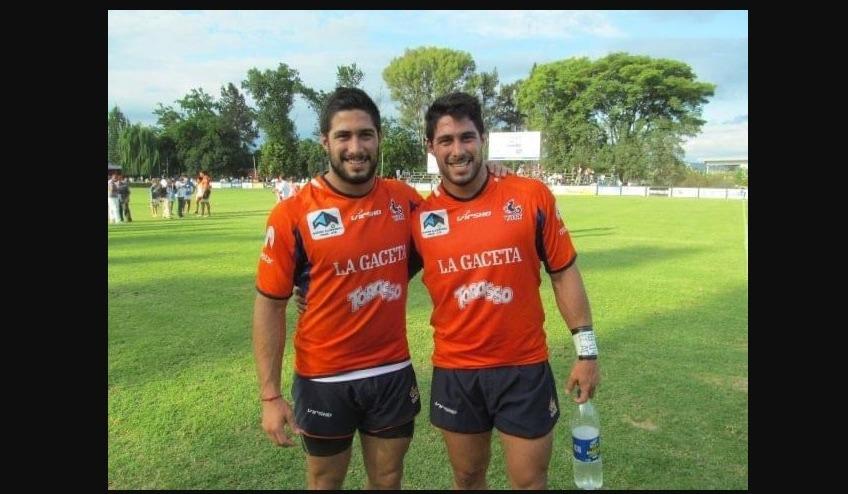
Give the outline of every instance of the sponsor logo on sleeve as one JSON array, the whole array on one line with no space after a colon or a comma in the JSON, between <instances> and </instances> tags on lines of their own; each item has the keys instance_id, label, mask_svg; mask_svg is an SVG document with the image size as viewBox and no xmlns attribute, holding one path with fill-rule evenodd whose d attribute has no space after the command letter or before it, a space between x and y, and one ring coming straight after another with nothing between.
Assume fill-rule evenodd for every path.
<instances>
[{"instance_id":1,"label":"sponsor logo on sleeve","mask_svg":"<svg viewBox=\"0 0 848 494\"><path fill-rule=\"evenodd\" d=\"M330 208L311 212L307 214L307 223L309 227L312 238L316 240L343 235L345 230L343 222L341 220L342 216L337 208Z\"/></svg>"}]
</instances>

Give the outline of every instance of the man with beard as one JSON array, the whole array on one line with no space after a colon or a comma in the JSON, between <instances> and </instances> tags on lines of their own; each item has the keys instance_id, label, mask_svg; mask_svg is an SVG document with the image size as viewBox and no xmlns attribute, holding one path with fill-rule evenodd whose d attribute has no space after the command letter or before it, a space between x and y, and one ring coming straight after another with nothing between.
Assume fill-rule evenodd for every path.
<instances>
[{"instance_id":1,"label":"man with beard","mask_svg":"<svg viewBox=\"0 0 848 494\"><path fill-rule=\"evenodd\" d=\"M424 263L423 281L435 305L431 323L434 327L433 372L430 411L431 423L441 429L454 474L454 488L487 489L486 473L490 460L491 430L497 427L504 450L508 477L514 489L545 489L553 441L553 428L559 416L557 392L550 366L543 323L544 315L539 291L541 263L550 275L558 308L574 337L578 357L565 384L566 393L579 386L578 404L592 397L600 379L589 301L576 262L576 253L551 191L539 180L513 176L495 178L482 171L483 123L479 101L466 93L452 93L436 99L426 114L427 148L436 158L442 177L441 185L413 212L413 238Z\"/></svg>"},{"instance_id":2,"label":"man with beard","mask_svg":"<svg viewBox=\"0 0 848 494\"><path fill-rule=\"evenodd\" d=\"M341 489L350 462L353 436L359 430L367 478L366 489L400 489L404 456L412 439L415 417L420 410L419 394L407 344L405 318L411 240L410 214L422 199L416 191L402 182L375 177L381 132L379 110L367 94L356 88L338 88L328 99L320 119L321 143L330 158L330 170L310 181L296 196L276 204L269 215L264 246L259 260L253 322L253 341L262 410L262 427L271 440L280 447L294 445L283 426L300 435L307 457L307 486L311 489ZM311 308L297 321L292 395L295 410L281 395L281 372L286 330L285 308L295 286L304 294Z\"/></svg>"}]
</instances>

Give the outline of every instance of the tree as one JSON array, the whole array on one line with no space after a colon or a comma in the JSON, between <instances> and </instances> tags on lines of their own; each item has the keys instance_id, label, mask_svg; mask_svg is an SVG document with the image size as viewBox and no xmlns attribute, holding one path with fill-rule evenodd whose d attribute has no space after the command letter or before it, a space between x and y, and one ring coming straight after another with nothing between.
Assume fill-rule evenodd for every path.
<instances>
[{"instance_id":1,"label":"tree","mask_svg":"<svg viewBox=\"0 0 848 494\"><path fill-rule=\"evenodd\" d=\"M337 72L335 88L344 87L358 87L364 77L364 73L354 63L350 65L341 65L337 66ZM331 93L326 91L313 89L301 84L300 92L310 106L319 118L328 98ZM320 135L319 121L313 133L316 138Z\"/></svg>"},{"instance_id":2,"label":"tree","mask_svg":"<svg viewBox=\"0 0 848 494\"><path fill-rule=\"evenodd\" d=\"M424 151L416 134L416 130L403 125L396 118L387 118L383 121L382 128L381 152L378 170L382 176L395 177L395 170L424 171L426 161Z\"/></svg>"},{"instance_id":3,"label":"tree","mask_svg":"<svg viewBox=\"0 0 848 494\"><path fill-rule=\"evenodd\" d=\"M400 104L401 123L405 126L416 130L417 139L423 149L425 133L425 124L424 119L427 108L437 97L458 90L469 90L476 67L475 62L469 53L450 49L433 47L406 49L404 55L393 59L383 71L383 78L390 90L391 98Z\"/></svg>"},{"instance_id":4,"label":"tree","mask_svg":"<svg viewBox=\"0 0 848 494\"><path fill-rule=\"evenodd\" d=\"M124 129L129 126L129 121L121 111L117 105L109 112L107 119L107 161L116 164L121 164L120 152L118 146L119 136Z\"/></svg>"},{"instance_id":5,"label":"tree","mask_svg":"<svg viewBox=\"0 0 848 494\"><path fill-rule=\"evenodd\" d=\"M240 143L246 148L251 145L258 136L258 131L255 126L256 111L247 105L244 97L239 91L233 83L229 83L221 88L221 98L216 105L217 110L225 125L233 129L238 134Z\"/></svg>"},{"instance_id":6,"label":"tree","mask_svg":"<svg viewBox=\"0 0 848 494\"><path fill-rule=\"evenodd\" d=\"M336 87L359 87L361 82L364 78L364 74L362 70L357 67L356 63L347 66L343 65L337 66L337 82Z\"/></svg>"},{"instance_id":7,"label":"tree","mask_svg":"<svg viewBox=\"0 0 848 494\"><path fill-rule=\"evenodd\" d=\"M615 174L624 182L629 178L667 180L682 164L681 137L696 135L705 122L700 118L703 106L714 93L715 85L697 81L692 69L684 62L618 53L614 53L593 62L585 58L574 58L535 66L526 82L521 85L518 94L519 109L527 113L529 126L543 131L547 143L558 142L544 152L548 160L564 160L569 167L576 148L594 148L595 168L615 170Z\"/></svg>"},{"instance_id":8,"label":"tree","mask_svg":"<svg viewBox=\"0 0 848 494\"><path fill-rule=\"evenodd\" d=\"M523 81L519 80L510 84L501 85L494 105L494 116L495 124L492 128L505 131L521 131L524 127L524 119L527 117L517 109L517 97L518 89Z\"/></svg>"},{"instance_id":9,"label":"tree","mask_svg":"<svg viewBox=\"0 0 848 494\"><path fill-rule=\"evenodd\" d=\"M247 74L247 79L241 82L241 87L251 94L258 107L256 117L259 128L263 130L268 141L279 143L292 151L295 149L295 126L289 116L292 108L294 95L302 93L303 86L297 71L288 67L285 63L280 63L275 71L269 70L262 72L255 68L251 68Z\"/></svg>"},{"instance_id":10,"label":"tree","mask_svg":"<svg viewBox=\"0 0 848 494\"><path fill-rule=\"evenodd\" d=\"M469 86L470 92L476 96L480 102L482 111L484 127L486 132L493 130L497 121L497 114L496 107L498 94L497 89L499 83L497 69L495 67L491 73L482 72L474 74L469 80Z\"/></svg>"},{"instance_id":11,"label":"tree","mask_svg":"<svg viewBox=\"0 0 848 494\"><path fill-rule=\"evenodd\" d=\"M152 175L159 162L158 140L154 130L141 124L134 124L123 128L118 140L118 155L123 167L123 173L128 176Z\"/></svg>"},{"instance_id":12,"label":"tree","mask_svg":"<svg viewBox=\"0 0 848 494\"><path fill-rule=\"evenodd\" d=\"M323 148L320 143L312 139L303 139L298 142L298 166L292 176L299 179L304 178L313 177L327 170L328 166L328 158Z\"/></svg>"}]
</instances>

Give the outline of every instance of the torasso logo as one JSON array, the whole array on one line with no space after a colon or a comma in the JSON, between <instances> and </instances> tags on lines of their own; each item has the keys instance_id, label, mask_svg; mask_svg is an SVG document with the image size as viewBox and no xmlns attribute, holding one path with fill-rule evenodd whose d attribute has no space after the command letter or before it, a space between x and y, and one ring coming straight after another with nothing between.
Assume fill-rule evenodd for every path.
<instances>
[{"instance_id":1,"label":"torasso logo","mask_svg":"<svg viewBox=\"0 0 848 494\"><path fill-rule=\"evenodd\" d=\"M447 212L444 210L428 211L424 211L419 215L422 235L425 238L447 234L450 229Z\"/></svg>"},{"instance_id":2,"label":"torasso logo","mask_svg":"<svg viewBox=\"0 0 848 494\"><path fill-rule=\"evenodd\" d=\"M311 235L313 239L318 240L330 237L342 235L344 232L344 226L341 220L341 215L337 207L310 212L307 216L307 220Z\"/></svg>"}]
</instances>

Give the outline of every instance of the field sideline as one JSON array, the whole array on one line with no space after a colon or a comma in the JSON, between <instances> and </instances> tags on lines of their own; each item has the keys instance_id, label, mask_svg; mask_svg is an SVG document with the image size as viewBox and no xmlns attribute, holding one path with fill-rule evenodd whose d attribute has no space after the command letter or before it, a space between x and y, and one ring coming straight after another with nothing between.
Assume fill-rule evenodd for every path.
<instances>
[{"instance_id":1,"label":"field sideline","mask_svg":"<svg viewBox=\"0 0 848 494\"><path fill-rule=\"evenodd\" d=\"M602 382L595 400L601 414L605 489L748 489L748 342L747 201L648 197L562 196L556 198L579 254L578 261L590 297L601 356ZM151 219L146 189L132 188L131 203L134 222L108 226L108 485L110 489L304 489L304 451L274 447L262 433L250 334L256 263L264 237L266 215L275 202L272 190L214 189L211 218ZM428 421L432 339L429 325L430 301L418 275L409 285L408 336L423 402L406 465L403 489L450 489L451 472L440 436ZM574 405L561 389L574 358L573 345L556 308L548 277L544 274L541 288L547 316L546 328L552 364L559 387L561 411L549 475L549 489L573 489L568 424ZM491 490L508 488L499 441L494 439L488 479ZM283 393L290 399L294 310L289 306ZM357 439L345 489L364 487L365 475Z\"/></svg>"}]
</instances>

